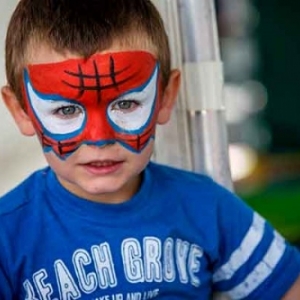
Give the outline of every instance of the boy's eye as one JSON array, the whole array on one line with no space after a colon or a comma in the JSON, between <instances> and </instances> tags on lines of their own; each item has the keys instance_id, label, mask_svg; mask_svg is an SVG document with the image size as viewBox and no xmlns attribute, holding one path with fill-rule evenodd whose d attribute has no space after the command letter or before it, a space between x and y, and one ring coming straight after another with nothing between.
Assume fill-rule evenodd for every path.
<instances>
[{"instance_id":1,"label":"boy's eye","mask_svg":"<svg viewBox=\"0 0 300 300\"><path fill-rule=\"evenodd\" d=\"M54 110L54 114L61 118L74 118L78 116L78 115L82 113L82 109L78 106L73 105L69 105L67 106L63 106Z\"/></svg>"},{"instance_id":2,"label":"boy's eye","mask_svg":"<svg viewBox=\"0 0 300 300\"><path fill-rule=\"evenodd\" d=\"M135 108L139 106L139 103L137 101L131 100L122 100L117 102L112 106L112 110L117 110L126 112L130 112L134 110Z\"/></svg>"}]
</instances>

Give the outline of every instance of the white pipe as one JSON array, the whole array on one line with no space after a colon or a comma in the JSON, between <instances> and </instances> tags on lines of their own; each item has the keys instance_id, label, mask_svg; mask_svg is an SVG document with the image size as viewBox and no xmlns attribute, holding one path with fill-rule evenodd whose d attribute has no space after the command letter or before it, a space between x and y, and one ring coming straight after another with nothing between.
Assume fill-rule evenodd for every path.
<instances>
[{"instance_id":1,"label":"white pipe","mask_svg":"<svg viewBox=\"0 0 300 300\"><path fill-rule=\"evenodd\" d=\"M220 60L220 55L217 31L217 26L214 2L209 0L178 0L181 21L181 27L184 39L183 51L184 55L184 62L192 62L213 61Z\"/></svg>"},{"instance_id":2,"label":"white pipe","mask_svg":"<svg viewBox=\"0 0 300 300\"><path fill-rule=\"evenodd\" d=\"M225 106L223 102L223 86L224 82L223 78L222 63L220 59L220 52L218 40L216 16L214 4L214 0L177 0L178 2L180 19L184 68L184 86L186 94L188 110L190 111L190 125L192 141L192 151L194 171L207 174L221 184L231 190L233 189L230 171L225 113Z\"/></svg>"}]
</instances>

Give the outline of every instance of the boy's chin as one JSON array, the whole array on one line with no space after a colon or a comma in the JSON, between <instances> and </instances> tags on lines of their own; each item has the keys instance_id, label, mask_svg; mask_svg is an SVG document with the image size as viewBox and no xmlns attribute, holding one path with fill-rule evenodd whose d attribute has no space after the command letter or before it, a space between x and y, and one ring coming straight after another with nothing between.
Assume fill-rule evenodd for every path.
<instances>
[{"instance_id":1,"label":"boy's chin","mask_svg":"<svg viewBox=\"0 0 300 300\"><path fill-rule=\"evenodd\" d=\"M124 202L128 200L135 194L139 187L140 183L140 174L133 179L129 182L125 182L121 180L116 180L115 178L107 179L89 180L82 182L71 183L61 179L59 179L60 183L70 192L75 195L81 198L92 201L102 203L107 203L116 204Z\"/></svg>"}]
</instances>

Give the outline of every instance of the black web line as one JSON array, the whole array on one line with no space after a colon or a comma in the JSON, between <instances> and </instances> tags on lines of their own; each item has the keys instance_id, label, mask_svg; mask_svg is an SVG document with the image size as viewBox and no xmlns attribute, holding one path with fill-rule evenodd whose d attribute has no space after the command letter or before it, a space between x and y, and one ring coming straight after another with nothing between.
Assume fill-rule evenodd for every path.
<instances>
[{"instance_id":1,"label":"black web line","mask_svg":"<svg viewBox=\"0 0 300 300\"><path fill-rule=\"evenodd\" d=\"M155 126L154 124L153 126L152 126L145 132L140 135L139 135L135 138L124 138L121 140L128 142L136 142L136 146L139 150L144 147L144 146L148 141L148 140L144 142L140 141L151 132Z\"/></svg>"},{"instance_id":2,"label":"black web line","mask_svg":"<svg viewBox=\"0 0 300 300\"><path fill-rule=\"evenodd\" d=\"M96 88L97 94L97 103L99 104L101 100L101 86L100 77L101 79L97 65L95 61L93 61L93 63L95 75Z\"/></svg>"},{"instance_id":3,"label":"black web line","mask_svg":"<svg viewBox=\"0 0 300 300\"><path fill-rule=\"evenodd\" d=\"M50 147L53 149L56 145L58 149L60 155L64 155L69 153L75 150L76 148L77 143L76 141L72 142L60 142L62 141L54 142L55 143L51 144L52 141L41 132L40 134L42 142L42 145L45 147ZM68 148L66 147L71 147L73 148L68 151L65 151L64 148Z\"/></svg>"},{"instance_id":4,"label":"black web line","mask_svg":"<svg viewBox=\"0 0 300 300\"><path fill-rule=\"evenodd\" d=\"M130 68L128 66L118 71L115 70L115 62L113 58L114 57L110 57L110 61L109 74L101 74L97 64L95 60L93 62L94 71L94 75L84 74L82 70L82 66L78 63L78 73L67 70L64 70L65 73L72 77L78 78L78 85L72 84L64 80L61 81L66 85L74 89L79 90L77 98L81 98L85 91L97 91L97 100L99 104L101 100L101 92L104 90L114 88L118 90L120 85L130 80L134 77L134 74L118 82L116 77ZM101 79L106 78L111 78L111 84L101 85ZM87 79L95 80L95 85L85 85Z\"/></svg>"},{"instance_id":5,"label":"black web line","mask_svg":"<svg viewBox=\"0 0 300 300\"><path fill-rule=\"evenodd\" d=\"M115 65L113 57L110 56L110 72L112 83L115 87L117 90L118 88L118 83L116 82L116 78Z\"/></svg>"}]
</instances>

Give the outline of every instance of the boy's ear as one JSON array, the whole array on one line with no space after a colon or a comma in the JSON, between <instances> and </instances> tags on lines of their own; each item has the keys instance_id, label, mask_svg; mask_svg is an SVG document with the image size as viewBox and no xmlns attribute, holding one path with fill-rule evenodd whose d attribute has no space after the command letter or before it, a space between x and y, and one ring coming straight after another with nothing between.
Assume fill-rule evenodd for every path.
<instances>
[{"instance_id":1,"label":"boy's ear","mask_svg":"<svg viewBox=\"0 0 300 300\"><path fill-rule=\"evenodd\" d=\"M176 69L177 70L172 70L169 79L168 83L163 93L161 101L161 106L158 115L157 119L157 123L161 125L167 123L169 120L177 97L180 84L180 80L181 76L180 71Z\"/></svg>"},{"instance_id":2,"label":"boy's ear","mask_svg":"<svg viewBox=\"0 0 300 300\"><path fill-rule=\"evenodd\" d=\"M9 110L17 125L22 134L26 136L32 136L35 134L35 130L33 125L29 117L22 107L15 94L9 86L6 86L2 87L1 92L4 102L8 110Z\"/></svg>"}]
</instances>

